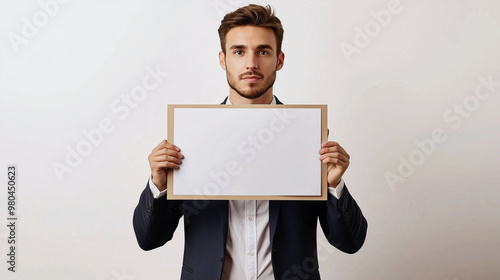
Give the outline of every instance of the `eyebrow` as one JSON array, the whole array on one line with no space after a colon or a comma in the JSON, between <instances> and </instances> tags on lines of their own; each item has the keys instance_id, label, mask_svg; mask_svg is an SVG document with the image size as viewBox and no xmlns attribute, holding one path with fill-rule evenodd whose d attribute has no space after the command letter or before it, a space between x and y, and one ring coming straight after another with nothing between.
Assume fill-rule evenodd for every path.
<instances>
[{"instance_id":1,"label":"eyebrow","mask_svg":"<svg viewBox=\"0 0 500 280\"><path fill-rule=\"evenodd\" d=\"M268 49L273 50L272 46L267 44L262 44L264 45L260 45L256 48L259 49Z\"/></svg>"},{"instance_id":2,"label":"eyebrow","mask_svg":"<svg viewBox=\"0 0 500 280\"><path fill-rule=\"evenodd\" d=\"M258 45L256 49L266 49L273 50L272 46L268 44L260 44L262 45ZM248 47L245 45L232 45L230 48L231 50L236 49L245 49Z\"/></svg>"}]
</instances>

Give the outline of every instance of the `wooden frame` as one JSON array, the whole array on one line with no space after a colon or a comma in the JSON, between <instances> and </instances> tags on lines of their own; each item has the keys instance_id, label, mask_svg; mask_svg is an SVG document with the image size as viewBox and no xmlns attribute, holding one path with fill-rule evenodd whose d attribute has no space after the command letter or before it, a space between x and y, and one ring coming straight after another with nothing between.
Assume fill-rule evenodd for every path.
<instances>
[{"instance_id":1,"label":"wooden frame","mask_svg":"<svg viewBox=\"0 0 500 280\"><path fill-rule=\"evenodd\" d=\"M321 143L327 141L327 105L168 105L168 127L167 138L169 142L179 146L185 157L179 170L170 170L167 174L167 199L205 200L327 200L327 165L320 162L318 153ZM298 148L306 150L306 159L295 162L284 158L293 159L298 156L289 152ZM298 186L295 182L310 181L318 183L311 186L303 183ZM292 171L296 164L299 169L289 173L282 166L290 166ZM273 181L282 180L286 183L285 188ZM221 152L227 155L221 160L216 159ZM276 155L269 155L282 149L286 151ZM250 130L248 138L239 135L247 133L247 129ZM211 148L226 142L223 148ZM268 173L276 171L281 175L275 176ZM238 137L249 140L233 141L232 138L238 139ZM254 169L262 171L257 174L251 174ZM215 172L206 166L216 166ZM304 193L303 186L312 191ZM246 155L246 161L242 159L243 151ZM294 116L289 120L282 116ZM262 163L272 166L266 169ZM298 132L293 125L302 129ZM261 189L253 194L254 188ZM239 141L241 145L231 146ZM301 146L302 142L312 144ZM213 141L211 146L206 139ZM196 182L199 178L204 183ZM231 185L232 181L240 184ZM195 189L187 190L195 185ZM307 179L302 173L307 173ZM207 176L211 176L210 183ZM260 182L254 185L253 181ZM249 122L249 117L253 117Z\"/></svg>"}]
</instances>

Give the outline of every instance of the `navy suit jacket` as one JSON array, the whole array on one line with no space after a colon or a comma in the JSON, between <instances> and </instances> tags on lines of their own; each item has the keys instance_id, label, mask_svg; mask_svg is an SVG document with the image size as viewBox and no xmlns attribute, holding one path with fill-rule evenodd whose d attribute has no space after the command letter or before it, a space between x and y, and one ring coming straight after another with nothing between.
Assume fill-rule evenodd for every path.
<instances>
[{"instance_id":1,"label":"navy suit jacket","mask_svg":"<svg viewBox=\"0 0 500 280\"><path fill-rule=\"evenodd\" d=\"M272 265L275 279L320 279L317 252L317 226L318 218L322 229L329 243L345 253L354 253L360 249L365 240L367 228L367 222L357 204L345 186L339 200L329 193L327 201L269 201L269 221ZM184 216L185 244L181 280L202 279L221 279L225 257L225 250L227 237L229 204L228 200L168 200L164 198L154 199L148 184L142 193L138 204L134 212L133 224L137 240L141 249L150 250L161 246L171 239L178 225L180 218ZM278 99L277 104L283 104Z\"/></svg>"}]
</instances>

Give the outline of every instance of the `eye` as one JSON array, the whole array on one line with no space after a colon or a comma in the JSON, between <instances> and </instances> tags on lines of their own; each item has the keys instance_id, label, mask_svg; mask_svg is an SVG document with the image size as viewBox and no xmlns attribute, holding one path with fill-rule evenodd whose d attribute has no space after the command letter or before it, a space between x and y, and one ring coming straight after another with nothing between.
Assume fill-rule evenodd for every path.
<instances>
[{"instance_id":1,"label":"eye","mask_svg":"<svg viewBox=\"0 0 500 280\"><path fill-rule=\"evenodd\" d=\"M242 55L243 53L243 51L239 50L235 50L233 53L237 55Z\"/></svg>"},{"instance_id":2,"label":"eye","mask_svg":"<svg viewBox=\"0 0 500 280\"><path fill-rule=\"evenodd\" d=\"M266 51L259 51L259 54L262 55L266 55L269 53Z\"/></svg>"}]
</instances>

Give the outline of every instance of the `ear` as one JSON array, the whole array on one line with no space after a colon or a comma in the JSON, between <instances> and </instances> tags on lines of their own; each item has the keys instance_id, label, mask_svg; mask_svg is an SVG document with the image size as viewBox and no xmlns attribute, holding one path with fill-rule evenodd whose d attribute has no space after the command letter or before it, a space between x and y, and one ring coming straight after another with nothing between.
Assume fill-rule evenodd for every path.
<instances>
[{"instance_id":1,"label":"ear","mask_svg":"<svg viewBox=\"0 0 500 280\"><path fill-rule=\"evenodd\" d=\"M279 71L284 65L284 60L285 56L283 52L281 52L278 56L278 62L277 60L276 70Z\"/></svg>"},{"instance_id":2,"label":"ear","mask_svg":"<svg viewBox=\"0 0 500 280\"><path fill-rule=\"evenodd\" d=\"M226 71L225 56L225 55L223 51L220 51L219 54L219 61L220 65L224 71L225 69Z\"/></svg>"}]
</instances>

